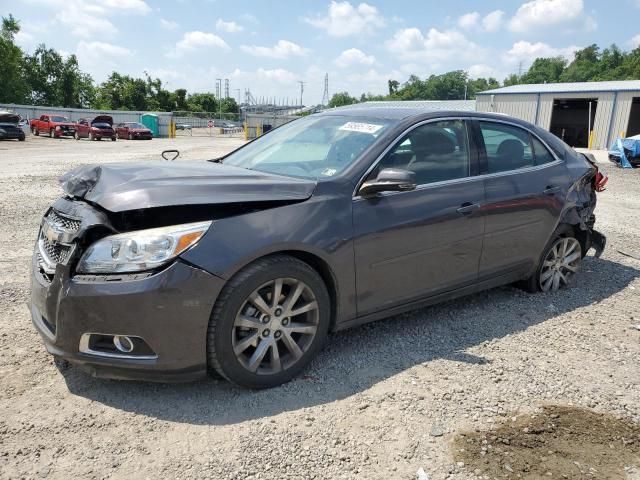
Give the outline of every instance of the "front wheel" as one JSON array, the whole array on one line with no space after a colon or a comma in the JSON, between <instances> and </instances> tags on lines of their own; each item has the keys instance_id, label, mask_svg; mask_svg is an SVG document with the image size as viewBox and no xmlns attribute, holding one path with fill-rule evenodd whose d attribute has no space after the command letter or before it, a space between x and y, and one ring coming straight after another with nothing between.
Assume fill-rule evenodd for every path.
<instances>
[{"instance_id":1,"label":"front wheel","mask_svg":"<svg viewBox=\"0 0 640 480\"><path fill-rule=\"evenodd\" d=\"M330 321L330 298L322 278L308 264L289 256L275 256L259 260L245 268L232 278L220 294L210 318L207 343L209 365L218 373L233 383L250 388L265 388L274 387L289 381L299 374L309 363L322 347L326 339Z\"/></svg>"},{"instance_id":2,"label":"front wheel","mask_svg":"<svg viewBox=\"0 0 640 480\"><path fill-rule=\"evenodd\" d=\"M54 129L50 129L49 134L50 138L55 138L55 133Z\"/></svg>"},{"instance_id":3,"label":"front wheel","mask_svg":"<svg viewBox=\"0 0 640 480\"><path fill-rule=\"evenodd\" d=\"M133 140L133 135L130 133L128 136L129 141L130 140Z\"/></svg>"},{"instance_id":4,"label":"front wheel","mask_svg":"<svg viewBox=\"0 0 640 480\"><path fill-rule=\"evenodd\" d=\"M111 137L111 141L115 141L114 142L116 141L116 137L114 136L115 137Z\"/></svg>"},{"instance_id":5,"label":"front wheel","mask_svg":"<svg viewBox=\"0 0 640 480\"><path fill-rule=\"evenodd\" d=\"M76 131L74 134L74 139L76 140L80 140L80 137L78 132Z\"/></svg>"},{"instance_id":6,"label":"front wheel","mask_svg":"<svg viewBox=\"0 0 640 480\"><path fill-rule=\"evenodd\" d=\"M39 136L39 132L37 128L33 127L32 130L32 134L35 136Z\"/></svg>"},{"instance_id":7,"label":"front wheel","mask_svg":"<svg viewBox=\"0 0 640 480\"><path fill-rule=\"evenodd\" d=\"M573 231L569 228L561 228L554 236L552 240L547 246L541 257L541 260L533 276L526 281L527 290L534 292L540 291L545 292L556 291L568 285L577 272L582 259L582 248L579 241L575 237Z\"/></svg>"},{"instance_id":8,"label":"front wheel","mask_svg":"<svg viewBox=\"0 0 640 480\"><path fill-rule=\"evenodd\" d=\"M95 140L95 138L92 132L90 132L88 136L88 139L91 141Z\"/></svg>"}]
</instances>

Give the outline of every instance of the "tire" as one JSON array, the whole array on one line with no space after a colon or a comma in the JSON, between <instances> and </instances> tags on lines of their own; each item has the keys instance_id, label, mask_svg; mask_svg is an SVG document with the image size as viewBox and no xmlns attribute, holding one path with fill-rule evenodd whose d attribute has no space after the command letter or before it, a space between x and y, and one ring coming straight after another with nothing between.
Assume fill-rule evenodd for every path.
<instances>
[{"instance_id":1,"label":"tire","mask_svg":"<svg viewBox=\"0 0 640 480\"><path fill-rule=\"evenodd\" d=\"M524 282L525 289L531 293L556 291L569 285L577 272L583 256L582 247L572 228L567 225L561 225L554 233L543 252L533 275Z\"/></svg>"},{"instance_id":2,"label":"tire","mask_svg":"<svg viewBox=\"0 0 640 480\"><path fill-rule=\"evenodd\" d=\"M32 134L35 136L39 136L39 132L37 128L33 127L32 130Z\"/></svg>"},{"instance_id":3,"label":"tire","mask_svg":"<svg viewBox=\"0 0 640 480\"><path fill-rule=\"evenodd\" d=\"M116 138L119 139L120 139L120 136L118 132L116 132Z\"/></svg>"},{"instance_id":4,"label":"tire","mask_svg":"<svg viewBox=\"0 0 640 480\"><path fill-rule=\"evenodd\" d=\"M115 142L116 141L116 137L114 136L115 137L111 137L111 141Z\"/></svg>"},{"instance_id":5,"label":"tire","mask_svg":"<svg viewBox=\"0 0 640 480\"><path fill-rule=\"evenodd\" d=\"M50 138L55 138L55 133L54 129L50 129L49 134Z\"/></svg>"},{"instance_id":6,"label":"tire","mask_svg":"<svg viewBox=\"0 0 640 480\"><path fill-rule=\"evenodd\" d=\"M330 322L331 301L322 278L307 264L291 256L278 255L260 259L241 270L225 285L214 306L209 322L207 338L207 354L209 367L231 382L244 387L259 389L274 387L290 381L302 371L322 348L326 340ZM261 307L249 299L256 295L262 297ZM287 311L303 310L287 318ZM273 302L274 292L279 290L278 302ZM287 303L292 300L293 304L287 308Z\"/></svg>"},{"instance_id":7,"label":"tire","mask_svg":"<svg viewBox=\"0 0 640 480\"><path fill-rule=\"evenodd\" d=\"M133 140L133 137L131 133L128 135L128 140Z\"/></svg>"},{"instance_id":8,"label":"tire","mask_svg":"<svg viewBox=\"0 0 640 480\"><path fill-rule=\"evenodd\" d=\"M26 137L24 136L20 136L18 140L22 142L26 140Z\"/></svg>"},{"instance_id":9,"label":"tire","mask_svg":"<svg viewBox=\"0 0 640 480\"><path fill-rule=\"evenodd\" d=\"M74 138L76 141L80 140L80 137L78 132L76 131L74 134Z\"/></svg>"},{"instance_id":10,"label":"tire","mask_svg":"<svg viewBox=\"0 0 640 480\"><path fill-rule=\"evenodd\" d=\"M95 140L95 138L92 132L89 132L88 139L91 141Z\"/></svg>"}]
</instances>

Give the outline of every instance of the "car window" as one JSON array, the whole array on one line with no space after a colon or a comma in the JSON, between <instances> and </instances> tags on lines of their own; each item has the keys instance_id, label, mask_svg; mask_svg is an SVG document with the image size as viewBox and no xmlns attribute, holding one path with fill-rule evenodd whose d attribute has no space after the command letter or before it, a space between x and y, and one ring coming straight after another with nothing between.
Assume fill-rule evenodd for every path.
<instances>
[{"instance_id":1,"label":"car window","mask_svg":"<svg viewBox=\"0 0 640 480\"><path fill-rule=\"evenodd\" d=\"M367 148L372 145L393 122L387 119L336 115L311 115L290 122L262 136L223 158L225 164L279 174L318 179L335 176L358 159Z\"/></svg>"},{"instance_id":2,"label":"car window","mask_svg":"<svg viewBox=\"0 0 640 480\"><path fill-rule=\"evenodd\" d=\"M480 121L480 126L485 145L489 173L496 173L530 167L535 164L533 150L531 144L531 135L525 130L514 126L498 123Z\"/></svg>"},{"instance_id":3,"label":"car window","mask_svg":"<svg viewBox=\"0 0 640 480\"><path fill-rule=\"evenodd\" d=\"M387 168L400 168L415 172L416 180L419 185L467 177L470 175L470 160L468 135L465 121L459 120L449 120L426 124L416 128L403 137L393 149L382 159L374 170L369 176L368 180L375 178L380 170Z\"/></svg>"},{"instance_id":4,"label":"car window","mask_svg":"<svg viewBox=\"0 0 640 480\"><path fill-rule=\"evenodd\" d=\"M543 145L541 141L536 138L537 137L532 136L532 142L534 151L535 163L536 165L540 165L552 162L556 160L549 150Z\"/></svg>"}]
</instances>

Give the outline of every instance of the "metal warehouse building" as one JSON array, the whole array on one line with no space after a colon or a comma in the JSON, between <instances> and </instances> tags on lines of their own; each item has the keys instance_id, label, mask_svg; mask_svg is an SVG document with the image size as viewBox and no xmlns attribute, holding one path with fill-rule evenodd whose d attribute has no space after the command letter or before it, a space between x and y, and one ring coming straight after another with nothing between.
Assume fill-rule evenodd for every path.
<instances>
[{"instance_id":1,"label":"metal warehouse building","mask_svg":"<svg viewBox=\"0 0 640 480\"><path fill-rule=\"evenodd\" d=\"M640 133L640 80L622 81L563 83L516 85L477 93L476 107L478 111L504 113L531 122L553 133L575 147L608 148L616 138L632 136Z\"/></svg>"}]
</instances>

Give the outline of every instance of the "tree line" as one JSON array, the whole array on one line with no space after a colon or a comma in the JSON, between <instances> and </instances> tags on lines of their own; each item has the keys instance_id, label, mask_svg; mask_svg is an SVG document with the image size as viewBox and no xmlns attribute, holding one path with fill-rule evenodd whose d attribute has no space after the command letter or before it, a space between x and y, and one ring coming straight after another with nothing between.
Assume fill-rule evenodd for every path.
<instances>
[{"instance_id":1,"label":"tree line","mask_svg":"<svg viewBox=\"0 0 640 480\"><path fill-rule=\"evenodd\" d=\"M578 82L640 79L640 47L628 52L621 51L616 45L601 50L596 43L577 51L571 61L563 57L537 58L523 75L510 74L501 84L494 78L484 78L470 79L467 72L460 70L453 71L438 75L431 75L423 80L412 74L405 83L401 84L396 80L388 80L388 95L362 94L359 98L353 97L347 92L340 92L333 95L329 103L330 107L342 106L366 101L393 100L453 100L474 99L478 92L510 85L525 84L567 82Z\"/></svg>"},{"instance_id":2,"label":"tree line","mask_svg":"<svg viewBox=\"0 0 640 480\"><path fill-rule=\"evenodd\" d=\"M235 99L230 97L219 100L213 93L188 93L186 89L167 90L160 79L150 77L145 71L145 78L138 78L114 72L102 83L96 84L91 76L81 71L75 54L64 57L55 50L43 44L39 45L32 54L25 53L15 42L15 36L20 30L20 24L10 13L8 17L2 17L2 24L0 30L0 103L28 104L74 108L90 108L108 110L179 111L237 113L238 105Z\"/></svg>"}]
</instances>

